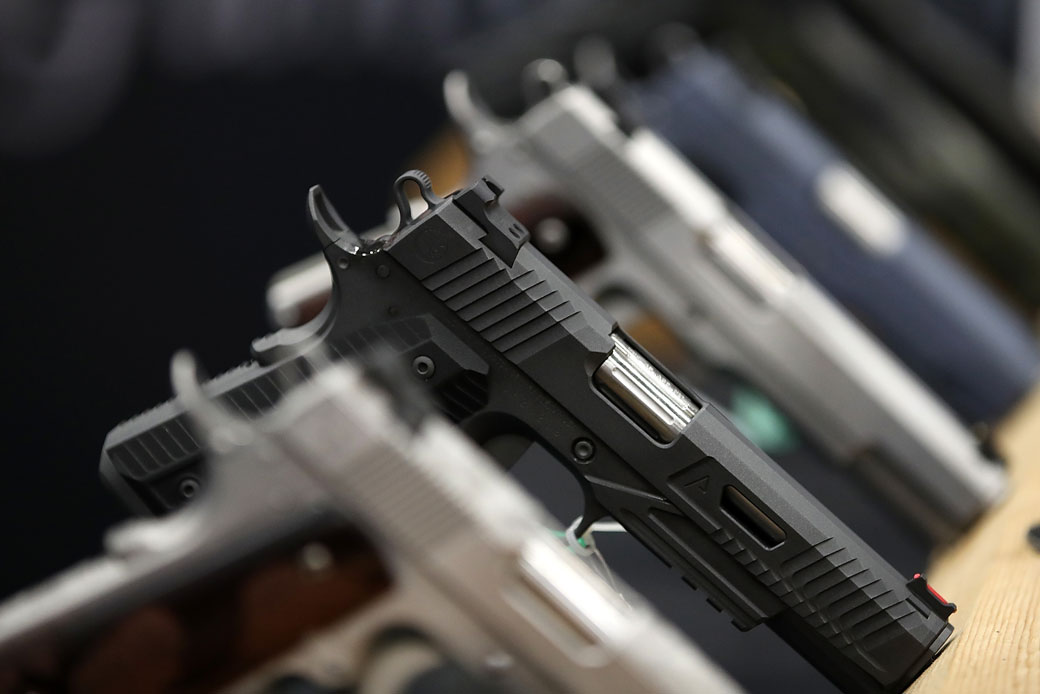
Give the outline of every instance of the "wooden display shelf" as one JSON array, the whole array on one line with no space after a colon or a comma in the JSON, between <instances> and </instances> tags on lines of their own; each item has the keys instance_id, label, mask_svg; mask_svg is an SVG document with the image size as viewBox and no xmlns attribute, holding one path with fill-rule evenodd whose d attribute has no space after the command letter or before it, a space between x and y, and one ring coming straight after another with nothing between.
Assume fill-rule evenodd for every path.
<instances>
[{"instance_id":1,"label":"wooden display shelf","mask_svg":"<svg viewBox=\"0 0 1040 694\"><path fill-rule=\"evenodd\" d=\"M939 555L928 574L929 584L960 607L950 621L956 625L955 639L938 660L907 690L909 694L950 694L957 693L1040 694L1040 552L1027 541L1028 528L1040 522L1040 391L1034 392L1000 427L996 438L1008 458L1011 483L1009 496L960 541Z\"/></svg>"}]
</instances>

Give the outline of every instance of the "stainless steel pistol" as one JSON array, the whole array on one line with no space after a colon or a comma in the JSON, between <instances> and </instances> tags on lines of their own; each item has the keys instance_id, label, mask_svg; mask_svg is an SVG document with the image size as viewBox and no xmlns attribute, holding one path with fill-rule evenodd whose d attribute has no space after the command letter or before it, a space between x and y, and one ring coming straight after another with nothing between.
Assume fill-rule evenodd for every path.
<instances>
[{"instance_id":1,"label":"stainless steel pistol","mask_svg":"<svg viewBox=\"0 0 1040 694\"><path fill-rule=\"evenodd\" d=\"M879 490L884 497L939 542L951 539L1000 498L1006 482L1002 468L984 454L975 438L934 394L763 235L678 153L650 130L624 121L588 88L567 82L561 66L551 60L532 64L533 83L547 93L515 121L502 121L480 104L463 73L451 73L444 84L449 112L465 132L475 156L473 170L494 176L507 192L502 200L511 210L532 199L561 198L587 219L604 256L576 274L579 285L600 301L622 294L659 317L691 352L713 367L733 371L767 393L839 464L854 469Z\"/></svg>"},{"instance_id":2,"label":"stainless steel pistol","mask_svg":"<svg viewBox=\"0 0 1040 694\"><path fill-rule=\"evenodd\" d=\"M415 410L404 395L375 387L347 362L323 368L257 420L243 420L206 396L197 382L191 358L181 354L174 362L174 383L194 425L192 434L210 451L212 478L196 503L166 518L132 522L109 533L106 553L0 605L0 692L25 691L103 671L105 641L144 615L161 615L185 631L200 604L235 604L239 628L187 634L195 642L244 632L255 643L266 622L292 620L289 611L308 612L293 596L276 592L258 616L249 616L249 596L262 588L267 565L279 568L276 585L296 594L311 591L335 605L346 587L368 599L298 633L296 642L220 686L234 692L269 692L268 685L290 675L329 687L362 680L382 651L405 633L432 643L462 667L495 685L491 691L737 693L740 688L641 601L625 600L548 531L556 522L462 434L443 419ZM175 691L210 680L183 664L158 691ZM380 568L340 572L366 553L379 555ZM355 539L348 554L335 538L358 530L371 545ZM285 569L271 559L275 550L292 558ZM338 597L324 586L343 580ZM215 658L215 669L228 669L229 661ZM248 575L246 581L227 580L227 575ZM113 675L127 677L126 662ZM284 576L303 574L298 585Z\"/></svg>"}]
</instances>

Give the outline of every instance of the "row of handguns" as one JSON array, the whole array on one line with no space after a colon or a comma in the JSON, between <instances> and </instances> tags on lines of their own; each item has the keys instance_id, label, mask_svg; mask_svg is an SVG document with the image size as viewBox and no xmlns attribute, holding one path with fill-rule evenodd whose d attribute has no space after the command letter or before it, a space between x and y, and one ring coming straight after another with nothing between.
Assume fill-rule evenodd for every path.
<instances>
[{"instance_id":1,"label":"row of handguns","mask_svg":"<svg viewBox=\"0 0 1040 694\"><path fill-rule=\"evenodd\" d=\"M276 277L267 299L279 330L252 343L252 361L201 385L187 356L174 359L175 399L115 427L105 442L100 469L109 486L138 511L171 516L130 525L109 537L108 555L0 609L0 691L27 691L73 680L104 691L195 691L221 685L236 691L295 691L301 677L316 687L402 680L404 674L449 678L454 691L734 691L736 686L646 608L626 602L572 554L595 522L610 517L746 630L765 623L845 692L900 692L939 655L951 638L953 607L918 576L903 577L765 454L711 400L711 372L724 371L764 392L836 464L858 475L899 512L940 544L958 536L1005 494L1006 478L996 452L968 424L995 422L1034 385L1040 353L1024 321L930 236L925 224L889 200L800 110L748 78L724 52L672 30L666 63L641 81L624 81L603 42L583 41L573 82L560 62L538 59L523 71L527 106L514 118L493 112L464 72L445 79L446 105L472 152L468 185L442 199L425 173L410 170L393 185L396 220L361 234L349 229L317 186L306 205L323 254ZM543 529L552 523L458 431L507 468L535 442L573 473L586 496L581 522L567 531L571 551ZM647 314L677 347L655 355L655 340L634 339ZM263 597L286 602L279 623L264 623ZM113 643L140 660L131 680ZM398 653L387 673L376 674L383 651Z\"/></svg>"}]
</instances>

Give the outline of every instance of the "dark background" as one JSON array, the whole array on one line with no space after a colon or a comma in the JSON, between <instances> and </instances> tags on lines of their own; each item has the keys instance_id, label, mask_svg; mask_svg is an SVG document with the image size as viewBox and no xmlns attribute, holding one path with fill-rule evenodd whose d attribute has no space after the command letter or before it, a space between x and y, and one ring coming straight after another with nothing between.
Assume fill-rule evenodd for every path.
<instances>
[{"instance_id":1,"label":"dark background","mask_svg":"<svg viewBox=\"0 0 1040 694\"><path fill-rule=\"evenodd\" d=\"M174 350L190 346L213 374L248 359L249 340L267 332L263 290L273 272L318 250L303 213L308 186L321 183L351 224L361 230L382 220L389 203L388 189L407 159L443 122L438 81L365 71L336 78L302 72L275 79L216 79L177 81L142 66L117 109L85 140L52 155L0 160L0 222L4 237L2 322L5 362L0 500L0 596L98 551L102 530L125 514L99 481L96 468L104 436L116 423L169 397L168 362Z\"/></svg>"}]
</instances>

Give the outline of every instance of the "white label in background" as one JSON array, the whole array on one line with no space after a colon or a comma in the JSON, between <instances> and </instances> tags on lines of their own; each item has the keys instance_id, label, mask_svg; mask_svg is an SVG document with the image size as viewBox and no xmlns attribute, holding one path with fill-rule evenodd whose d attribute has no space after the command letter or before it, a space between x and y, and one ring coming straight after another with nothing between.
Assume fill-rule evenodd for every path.
<instances>
[{"instance_id":1,"label":"white label in background","mask_svg":"<svg viewBox=\"0 0 1040 694\"><path fill-rule=\"evenodd\" d=\"M906 234L902 215L882 194L856 172L843 165L833 165L826 168L816 180L816 193L822 208L867 250L878 255L893 255L904 245Z\"/></svg>"}]
</instances>

